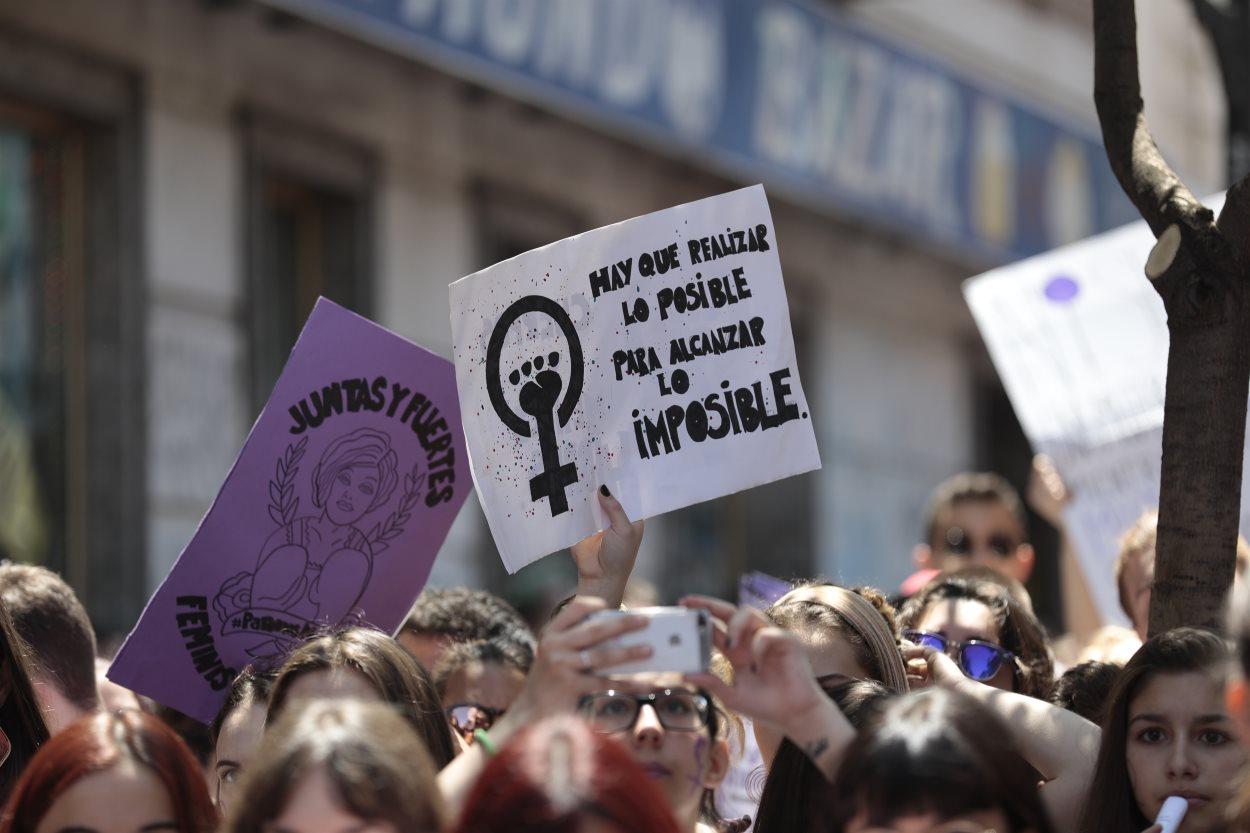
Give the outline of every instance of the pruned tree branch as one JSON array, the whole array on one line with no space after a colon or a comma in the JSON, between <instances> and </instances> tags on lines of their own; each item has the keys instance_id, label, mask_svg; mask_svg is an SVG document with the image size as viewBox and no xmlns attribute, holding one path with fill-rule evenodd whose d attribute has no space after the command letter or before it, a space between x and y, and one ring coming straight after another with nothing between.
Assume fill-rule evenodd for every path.
<instances>
[{"instance_id":1,"label":"pruned tree branch","mask_svg":"<svg viewBox=\"0 0 1250 833\"><path fill-rule=\"evenodd\" d=\"M1123 189L1157 237L1173 222L1199 235L1211 226L1213 215L1201 205L1163 158L1146 124L1139 80L1134 0L1094 0L1095 72L1094 97L1106 149L1111 166Z\"/></svg>"},{"instance_id":2,"label":"pruned tree branch","mask_svg":"<svg viewBox=\"0 0 1250 833\"><path fill-rule=\"evenodd\" d=\"M1217 224L1218 228L1243 272L1250 270L1250 173L1229 188Z\"/></svg>"},{"instance_id":3,"label":"pruned tree branch","mask_svg":"<svg viewBox=\"0 0 1250 833\"><path fill-rule=\"evenodd\" d=\"M1159 236L1147 259L1145 270L1146 275L1153 283L1164 279L1172 267L1181 248L1182 238L1179 228L1175 223L1167 227Z\"/></svg>"}]
</instances>

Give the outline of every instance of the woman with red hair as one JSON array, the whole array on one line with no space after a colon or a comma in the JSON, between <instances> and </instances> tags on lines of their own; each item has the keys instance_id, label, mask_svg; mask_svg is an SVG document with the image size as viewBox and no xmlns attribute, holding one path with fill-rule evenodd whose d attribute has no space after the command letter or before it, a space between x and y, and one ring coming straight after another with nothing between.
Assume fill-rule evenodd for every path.
<instances>
[{"instance_id":1,"label":"woman with red hair","mask_svg":"<svg viewBox=\"0 0 1250 833\"><path fill-rule=\"evenodd\" d=\"M556 717L518 733L487 765L471 792L455 833L652 833L679 833L665 798L628 751L613 740L595 732L574 717Z\"/></svg>"},{"instance_id":2,"label":"woman with red hair","mask_svg":"<svg viewBox=\"0 0 1250 833\"><path fill-rule=\"evenodd\" d=\"M201 767L178 736L155 717L132 710L113 713L99 713L80 719L44 744L25 769L0 818L0 833L41 833L68 830L91 833L210 833L217 821Z\"/></svg>"}]
</instances>

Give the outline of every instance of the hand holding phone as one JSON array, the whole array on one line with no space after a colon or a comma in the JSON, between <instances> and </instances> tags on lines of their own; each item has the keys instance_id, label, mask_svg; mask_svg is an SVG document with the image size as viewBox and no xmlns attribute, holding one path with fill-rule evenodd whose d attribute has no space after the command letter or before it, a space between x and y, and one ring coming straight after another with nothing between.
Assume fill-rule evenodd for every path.
<instances>
[{"instance_id":1,"label":"hand holding phone","mask_svg":"<svg viewBox=\"0 0 1250 833\"><path fill-rule=\"evenodd\" d=\"M689 609L682 607L648 607L625 611L607 610L595 613L587 618L600 619L623 616L639 616L647 618L647 625L641 629L616 637L614 644L621 647L648 645L651 649L651 655L648 659L613 666L607 673L616 676L649 673L673 673L688 674L705 673L710 667L711 645L712 641L710 620L706 611Z\"/></svg>"},{"instance_id":2,"label":"hand holding phone","mask_svg":"<svg viewBox=\"0 0 1250 833\"><path fill-rule=\"evenodd\" d=\"M714 643L734 668L733 681L727 682L713 674L691 675L686 679L714 696L730 709L758 721L770 723L806 752L809 757L828 778L832 779L843 752L855 737L855 730L817 682L804 646L794 634L772 625L762 612L750 607L738 607L718 599L690 595L682 600L683 606L706 611L715 621Z\"/></svg>"},{"instance_id":3,"label":"hand holding phone","mask_svg":"<svg viewBox=\"0 0 1250 833\"><path fill-rule=\"evenodd\" d=\"M722 700L728 707L749 717L783 726L794 720L799 721L830 702L816 681L804 647L793 634L772 625L761 611L748 607L738 607L722 600L700 596L690 596L682 600L683 605L693 609L706 611L718 623L714 642L734 668L733 683L727 683L712 674L698 675L690 680Z\"/></svg>"}]
</instances>

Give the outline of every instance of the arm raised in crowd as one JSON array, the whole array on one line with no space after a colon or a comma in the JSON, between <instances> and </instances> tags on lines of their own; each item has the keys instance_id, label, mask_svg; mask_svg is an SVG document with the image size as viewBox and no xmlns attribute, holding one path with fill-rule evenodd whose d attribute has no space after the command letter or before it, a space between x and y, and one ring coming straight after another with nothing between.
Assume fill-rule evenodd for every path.
<instances>
[{"instance_id":1,"label":"arm raised in crowd","mask_svg":"<svg viewBox=\"0 0 1250 833\"><path fill-rule=\"evenodd\" d=\"M1011 729L1013 740L1023 756L1039 773L1045 781L1040 795L1057 830L1075 830L1093 777L1101 739L1099 727L1080 716L1039 699L991 687L966 677L951 658L930 648L911 645L903 651L913 688L919 685L933 684L960 691L994 710Z\"/></svg>"},{"instance_id":2,"label":"arm raised in crowd","mask_svg":"<svg viewBox=\"0 0 1250 833\"><path fill-rule=\"evenodd\" d=\"M552 715L574 712L581 697L592 692L612 687L612 682L600 674L619 664L645 659L651 655L651 648L645 645L624 647L607 643L623 634L646 627L645 617L626 616L587 620L590 614L610 607L603 599L577 597L555 616L540 637L532 666L519 696L489 732L491 746L499 746L523 727ZM491 752L478 743L465 750L440 772L438 780L451 817L457 815Z\"/></svg>"},{"instance_id":3,"label":"arm raised in crowd","mask_svg":"<svg viewBox=\"0 0 1250 833\"><path fill-rule=\"evenodd\" d=\"M620 503L604 487L600 487L598 500L610 524L608 528L573 545L570 549L577 571L578 579L576 596L601 598L606 602L609 608L619 608L624 597L626 586L634 567L642 540L644 525L642 520L631 523Z\"/></svg>"},{"instance_id":4,"label":"arm raised in crowd","mask_svg":"<svg viewBox=\"0 0 1250 833\"><path fill-rule=\"evenodd\" d=\"M855 736L855 729L818 684L802 645L794 635L770 624L760 611L701 596L682 598L682 605L707 611L715 619L714 643L733 667L733 682L729 685L713 674L690 675L687 680L704 688L730 708L755 720L771 723L802 750L831 781L846 749Z\"/></svg>"}]
</instances>

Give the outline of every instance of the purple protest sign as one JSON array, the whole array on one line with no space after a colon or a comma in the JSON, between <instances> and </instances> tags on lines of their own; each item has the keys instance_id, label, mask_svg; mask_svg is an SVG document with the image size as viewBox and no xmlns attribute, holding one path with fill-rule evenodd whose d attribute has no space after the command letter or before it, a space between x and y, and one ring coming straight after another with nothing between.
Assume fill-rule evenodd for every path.
<instances>
[{"instance_id":1,"label":"purple protest sign","mask_svg":"<svg viewBox=\"0 0 1250 833\"><path fill-rule=\"evenodd\" d=\"M306 636L336 625L369 624L389 632L398 627L424 584L445 536L471 487L452 363L323 298L318 301L273 391L208 513L147 607L107 673L111 680L206 722L215 715L237 670L248 663L275 663Z\"/></svg>"},{"instance_id":2,"label":"purple protest sign","mask_svg":"<svg viewBox=\"0 0 1250 833\"><path fill-rule=\"evenodd\" d=\"M742 606L751 606L761 610L766 610L793 588L792 584L784 580L759 571L751 571L740 576L738 588L738 603Z\"/></svg>"}]
</instances>

